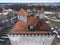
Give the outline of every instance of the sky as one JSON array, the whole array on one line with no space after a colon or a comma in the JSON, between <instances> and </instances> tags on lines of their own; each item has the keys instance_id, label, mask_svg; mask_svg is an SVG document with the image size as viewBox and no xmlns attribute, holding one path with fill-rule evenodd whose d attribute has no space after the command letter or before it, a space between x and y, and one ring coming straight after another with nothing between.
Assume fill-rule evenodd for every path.
<instances>
[{"instance_id":1,"label":"sky","mask_svg":"<svg viewBox=\"0 0 60 45\"><path fill-rule=\"evenodd\" d=\"M60 0L0 0L0 3L60 3Z\"/></svg>"}]
</instances>

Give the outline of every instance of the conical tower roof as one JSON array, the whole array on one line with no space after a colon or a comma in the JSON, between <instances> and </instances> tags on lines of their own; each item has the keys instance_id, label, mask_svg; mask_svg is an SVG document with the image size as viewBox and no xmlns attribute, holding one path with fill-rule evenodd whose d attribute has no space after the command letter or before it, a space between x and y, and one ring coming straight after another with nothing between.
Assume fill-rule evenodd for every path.
<instances>
[{"instance_id":1,"label":"conical tower roof","mask_svg":"<svg viewBox=\"0 0 60 45\"><path fill-rule=\"evenodd\" d=\"M23 9L22 9L18 12L18 16L28 16L27 12Z\"/></svg>"},{"instance_id":2,"label":"conical tower roof","mask_svg":"<svg viewBox=\"0 0 60 45\"><path fill-rule=\"evenodd\" d=\"M44 13L45 11L42 7L40 10L40 13Z\"/></svg>"},{"instance_id":3,"label":"conical tower roof","mask_svg":"<svg viewBox=\"0 0 60 45\"><path fill-rule=\"evenodd\" d=\"M2 13L6 13L7 11L7 9L3 8L2 9Z\"/></svg>"}]
</instances>

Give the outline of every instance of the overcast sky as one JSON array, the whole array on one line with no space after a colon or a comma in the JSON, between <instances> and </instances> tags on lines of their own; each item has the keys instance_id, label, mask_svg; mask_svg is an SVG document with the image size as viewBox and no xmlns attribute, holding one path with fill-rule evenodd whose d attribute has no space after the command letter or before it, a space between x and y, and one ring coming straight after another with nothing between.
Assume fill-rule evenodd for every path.
<instances>
[{"instance_id":1,"label":"overcast sky","mask_svg":"<svg viewBox=\"0 0 60 45\"><path fill-rule=\"evenodd\" d=\"M60 4L60 0L0 0L0 3L50 3L59 2Z\"/></svg>"}]
</instances>

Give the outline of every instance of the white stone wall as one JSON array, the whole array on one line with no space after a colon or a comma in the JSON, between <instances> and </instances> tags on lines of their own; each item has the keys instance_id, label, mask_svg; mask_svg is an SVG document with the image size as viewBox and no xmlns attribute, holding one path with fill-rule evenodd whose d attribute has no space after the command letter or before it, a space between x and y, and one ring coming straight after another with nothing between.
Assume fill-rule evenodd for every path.
<instances>
[{"instance_id":1,"label":"white stone wall","mask_svg":"<svg viewBox=\"0 0 60 45\"><path fill-rule=\"evenodd\" d=\"M45 18L45 14L40 14L39 17L40 19L44 19Z\"/></svg>"},{"instance_id":2,"label":"white stone wall","mask_svg":"<svg viewBox=\"0 0 60 45\"><path fill-rule=\"evenodd\" d=\"M27 23L27 16L18 16L18 20L22 20L23 22Z\"/></svg>"},{"instance_id":3,"label":"white stone wall","mask_svg":"<svg viewBox=\"0 0 60 45\"><path fill-rule=\"evenodd\" d=\"M37 17L35 16L39 16L40 19L44 19L46 15L44 13L42 14L38 13L34 16Z\"/></svg>"},{"instance_id":4,"label":"white stone wall","mask_svg":"<svg viewBox=\"0 0 60 45\"><path fill-rule=\"evenodd\" d=\"M12 45L51 45L53 40L55 37L54 35L38 35L40 36L36 35L35 36L33 35L27 35L29 36L25 35L26 36L22 35L8 35L9 38Z\"/></svg>"}]
</instances>

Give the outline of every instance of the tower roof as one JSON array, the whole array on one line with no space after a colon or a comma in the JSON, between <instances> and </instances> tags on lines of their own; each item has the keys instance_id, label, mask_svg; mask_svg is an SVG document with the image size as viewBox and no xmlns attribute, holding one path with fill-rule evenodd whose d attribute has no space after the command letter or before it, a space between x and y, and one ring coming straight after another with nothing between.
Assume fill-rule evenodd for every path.
<instances>
[{"instance_id":1,"label":"tower roof","mask_svg":"<svg viewBox=\"0 0 60 45\"><path fill-rule=\"evenodd\" d=\"M40 10L40 13L44 13L45 11L42 7Z\"/></svg>"},{"instance_id":2,"label":"tower roof","mask_svg":"<svg viewBox=\"0 0 60 45\"><path fill-rule=\"evenodd\" d=\"M18 12L18 16L28 16L27 12L23 9L22 9Z\"/></svg>"},{"instance_id":3,"label":"tower roof","mask_svg":"<svg viewBox=\"0 0 60 45\"><path fill-rule=\"evenodd\" d=\"M7 9L3 8L2 9L2 13L6 13L7 11Z\"/></svg>"}]
</instances>

